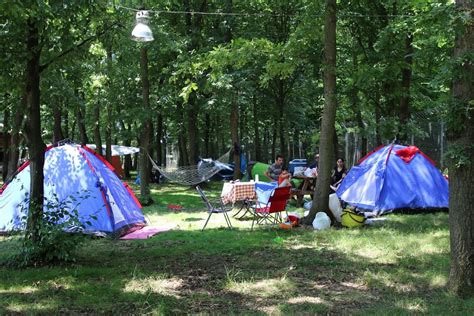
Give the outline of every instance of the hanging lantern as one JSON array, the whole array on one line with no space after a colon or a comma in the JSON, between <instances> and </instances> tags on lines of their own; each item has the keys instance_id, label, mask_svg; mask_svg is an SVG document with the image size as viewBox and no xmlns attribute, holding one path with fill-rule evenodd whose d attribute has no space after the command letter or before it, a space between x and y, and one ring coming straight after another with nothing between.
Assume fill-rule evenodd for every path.
<instances>
[{"instance_id":1,"label":"hanging lantern","mask_svg":"<svg viewBox=\"0 0 474 316\"><path fill-rule=\"evenodd\" d=\"M147 42L152 41L154 40L152 31L148 25L149 16L149 12L144 10L140 11L138 11L136 15L136 24L132 32L132 38L134 41L143 42Z\"/></svg>"}]
</instances>

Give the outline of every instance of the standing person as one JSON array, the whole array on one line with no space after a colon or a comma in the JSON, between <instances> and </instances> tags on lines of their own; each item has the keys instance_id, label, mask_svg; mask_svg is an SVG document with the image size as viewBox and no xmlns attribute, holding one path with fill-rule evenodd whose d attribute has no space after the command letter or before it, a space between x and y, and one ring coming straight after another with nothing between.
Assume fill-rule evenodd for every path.
<instances>
[{"instance_id":1,"label":"standing person","mask_svg":"<svg viewBox=\"0 0 474 316\"><path fill-rule=\"evenodd\" d=\"M264 175L273 181L278 181L279 175L281 174L284 161L284 159L282 155L277 155L274 163L271 165L269 167L265 172Z\"/></svg>"},{"instance_id":2,"label":"standing person","mask_svg":"<svg viewBox=\"0 0 474 316\"><path fill-rule=\"evenodd\" d=\"M344 159L342 158L338 158L336 162L336 167L333 169L331 177L331 190L336 191L339 185L347 174L347 170L344 164Z\"/></svg>"}]
</instances>

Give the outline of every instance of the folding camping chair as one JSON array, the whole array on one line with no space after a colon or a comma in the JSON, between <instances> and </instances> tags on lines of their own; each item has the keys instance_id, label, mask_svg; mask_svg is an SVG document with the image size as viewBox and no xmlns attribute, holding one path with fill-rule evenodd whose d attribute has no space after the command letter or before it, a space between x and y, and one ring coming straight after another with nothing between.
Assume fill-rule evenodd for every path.
<instances>
[{"instance_id":1,"label":"folding camping chair","mask_svg":"<svg viewBox=\"0 0 474 316\"><path fill-rule=\"evenodd\" d=\"M227 207L223 204L221 199L218 199L216 202L212 203L211 202L207 197L202 189L198 186L196 186L196 189L207 207L207 210L209 214L207 219L202 229L202 231L204 230L207 225L212 214L218 213L222 213L223 214L226 221L228 227L231 229L233 228L231 224L229 216L227 213L228 212L232 211L232 207L230 206ZM216 207L214 204L218 204L220 205Z\"/></svg>"},{"instance_id":2,"label":"folding camping chair","mask_svg":"<svg viewBox=\"0 0 474 316\"><path fill-rule=\"evenodd\" d=\"M252 230L255 222L258 224L265 222L275 223L281 222L281 212L286 211L286 207L287 203L290 198L291 194L291 186L287 186L283 187L278 187L274 189L269 198L267 202L258 201L252 207L254 215L252 223Z\"/></svg>"}]
</instances>

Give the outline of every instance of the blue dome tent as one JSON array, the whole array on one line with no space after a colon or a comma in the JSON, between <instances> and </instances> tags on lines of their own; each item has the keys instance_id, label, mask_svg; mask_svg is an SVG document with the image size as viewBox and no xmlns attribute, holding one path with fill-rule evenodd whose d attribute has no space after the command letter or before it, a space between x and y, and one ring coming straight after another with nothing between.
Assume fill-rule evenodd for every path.
<instances>
[{"instance_id":1,"label":"blue dome tent","mask_svg":"<svg viewBox=\"0 0 474 316\"><path fill-rule=\"evenodd\" d=\"M400 209L415 209L448 208L449 204L448 182L436 167L433 161L414 145L410 147L392 144L387 146L381 146L360 160L358 166L352 167L336 191L339 198L351 205L365 209L379 212L381 214Z\"/></svg>"},{"instance_id":2,"label":"blue dome tent","mask_svg":"<svg viewBox=\"0 0 474 316\"><path fill-rule=\"evenodd\" d=\"M121 235L133 228L146 225L144 217L141 211L141 205L127 184L122 182L113 171L113 167L101 156L88 147L72 143L68 143L48 147L45 153L44 176L44 195L45 201L44 212L54 212L54 207L50 209L51 205L55 206L59 203L69 211L77 211L86 233L99 232L116 235ZM12 179L4 184L0 191L0 233L23 229L25 216L28 206L28 197L30 189L30 167L28 161L20 168Z\"/></svg>"}]
</instances>

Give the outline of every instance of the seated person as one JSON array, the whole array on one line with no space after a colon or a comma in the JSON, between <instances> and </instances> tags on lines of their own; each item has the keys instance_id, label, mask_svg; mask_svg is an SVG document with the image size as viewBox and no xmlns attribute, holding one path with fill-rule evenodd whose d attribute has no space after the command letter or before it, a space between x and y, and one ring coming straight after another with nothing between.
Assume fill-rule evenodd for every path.
<instances>
[{"instance_id":1,"label":"seated person","mask_svg":"<svg viewBox=\"0 0 474 316\"><path fill-rule=\"evenodd\" d=\"M319 158L319 154L317 154L314 156L314 160L313 163L308 166L308 168L315 169L313 168L318 168Z\"/></svg>"},{"instance_id":2,"label":"seated person","mask_svg":"<svg viewBox=\"0 0 474 316\"><path fill-rule=\"evenodd\" d=\"M283 167L281 172L278 178L278 183L279 187L287 186L291 186L291 181L290 183L291 178L291 174L290 173L286 167Z\"/></svg>"},{"instance_id":3,"label":"seated person","mask_svg":"<svg viewBox=\"0 0 474 316\"><path fill-rule=\"evenodd\" d=\"M336 163L337 163L336 167L332 170L331 181L331 190L335 192L347 173L347 170L344 165L344 161L342 158L338 158Z\"/></svg>"},{"instance_id":4,"label":"seated person","mask_svg":"<svg viewBox=\"0 0 474 316\"><path fill-rule=\"evenodd\" d=\"M284 159L282 155L277 155L274 163L271 165L269 167L265 172L264 175L273 181L278 181L279 175L281 174L283 165Z\"/></svg>"}]
</instances>

